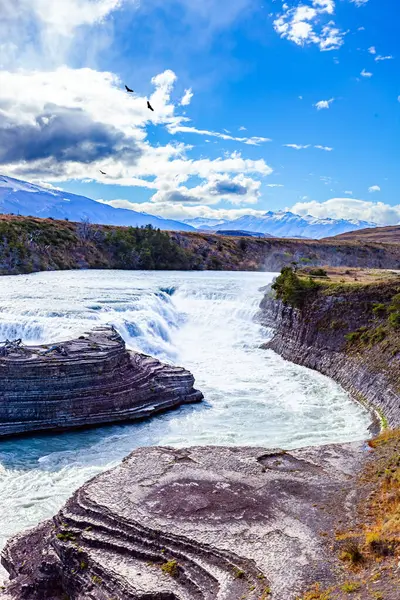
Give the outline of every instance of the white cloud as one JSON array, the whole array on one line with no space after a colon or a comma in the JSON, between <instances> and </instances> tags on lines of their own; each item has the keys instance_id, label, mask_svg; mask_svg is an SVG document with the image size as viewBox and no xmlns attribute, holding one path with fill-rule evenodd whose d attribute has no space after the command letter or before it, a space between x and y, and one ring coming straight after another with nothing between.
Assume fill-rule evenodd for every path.
<instances>
[{"instance_id":1,"label":"white cloud","mask_svg":"<svg viewBox=\"0 0 400 600\"><path fill-rule=\"evenodd\" d=\"M0 0L0 33L1 47L0 68L10 68L14 69L23 67L40 68L52 68L66 63L71 47L75 52L78 46L84 54L89 48L94 49L100 38L96 35L90 37L82 35L82 28L92 27L106 21L109 16L127 2L134 4L138 0Z\"/></svg>"},{"instance_id":2,"label":"white cloud","mask_svg":"<svg viewBox=\"0 0 400 600\"><path fill-rule=\"evenodd\" d=\"M243 143L249 145L257 146L263 143L272 141L268 138L260 137L256 136L250 137L237 137L227 134L219 132L198 129L192 126L187 126L172 122L167 127L169 133L173 135L177 133L182 133L202 135L210 137L214 137L226 140L234 141Z\"/></svg>"},{"instance_id":3,"label":"white cloud","mask_svg":"<svg viewBox=\"0 0 400 600\"><path fill-rule=\"evenodd\" d=\"M66 36L71 35L74 29L82 25L91 25L104 19L112 12L121 6L121 0L68 0L68 2L54 2L54 0L30 0L29 3L33 12L45 25L53 30L56 34Z\"/></svg>"},{"instance_id":4,"label":"white cloud","mask_svg":"<svg viewBox=\"0 0 400 600\"><path fill-rule=\"evenodd\" d=\"M285 144L282 146L290 148L297 150L307 149L310 148L310 145L306 145L290 144Z\"/></svg>"},{"instance_id":5,"label":"white cloud","mask_svg":"<svg viewBox=\"0 0 400 600\"><path fill-rule=\"evenodd\" d=\"M347 195L353 195L353 192L351 191L345 191L344 193Z\"/></svg>"},{"instance_id":6,"label":"white cloud","mask_svg":"<svg viewBox=\"0 0 400 600\"><path fill-rule=\"evenodd\" d=\"M393 60L395 58L391 55L383 56L379 55L375 57L375 61L377 62L389 60Z\"/></svg>"},{"instance_id":7,"label":"white cloud","mask_svg":"<svg viewBox=\"0 0 400 600\"><path fill-rule=\"evenodd\" d=\"M239 129L239 131L247 131L247 128L243 126L240 126Z\"/></svg>"},{"instance_id":8,"label":"white cloud","mask_svg":"<svg viewBox=\"0 0 400 600\"><path fill-rule=\"evenodd\" d=\"M294 204L291 210L297 214L303 215L310 214L316 217L321 218L331 217L341 219L363 220L381 225L396 225L400 223L400 205L393 206L380 202L373 202L350 198L333 198L323 202L312 201Z\"/></svg>"},{"instance_id":9,"label":"white cloud","mask_svg":"<svg viewBox=\"0 0 400 600\"><path fill-rule=\"evenodd\" d=\"M381 190L380 186L376 185L374 185L370 187L369 186L368 191L369 193L380 192Z\"/></svg>"},{"instance_id":10,"label":"white cloud","mask_svg":"<svg viewBox=\"0 0 400 600\"><path fill-rule=\"evenodd\" d=\"M329 109L331 104L334 102L334 98L332 98L328 100L323 100L319 101L313 105L313 106L318 109L316 110Z\"/></svg>"},{"instance_id":11,"label":"white cloud","mask_svg":"<svg viewBox=\"0 0 400 600\"><path fill-rule=\"evenodd\" d=\"M369 78L371 78L373 75L373 73L369 72L367 72L364 68L361 73L360 73L362 77Z\"/></svg>"},{"instance_id":12,"label":"white cloud","mask_svg":"<svg viewBox=\"0 0 400 600\"><path fill-rule=\"evenodd\" d=\"M351 0L349 1L353 3L358 7L365 5L370 0Z\"/></svg>"},{"instance_id":13,"label":"white cloud","mask_svg":"<svg viewBox=\"0 0 400 600\"><path fill-rule=\"evenodd\" d=\"M376 48L373 46L371 46L368 50L369 53L375 55L376 53Z\"/></svg>"},{"instance_id":14,"label":"white cloud","mask_svg":"<svg viewBox=\"0 0 400 600\"><path fill-rule=\"evenodd\" d=\"M71 69L63 67L54 71L20 72L15 73L0 71L0 108L2 116L0 127L0 163L3 174L34 181L60 182L72 179L97 181L116 185L146 188L153 193L152 202L186 201L205 205L218 202L223 198L235 205L255 204L259 198L260 178L271 174L272 170L263 159L255 160L246 159L238 152L227 153L224 157L195 159L190 156L192 147L178 142L153 146L149 140L147 130L148 124L179 127L184 118L175 114L176 107L170 99L177 76L170 69L152 78L154 90L149 99L155 110L154 114L147 109L145 97L125 93L122 82L113 74L86 69ZM189 184L191 176L199 178L201 182L192 189ZM29 99L23 92L29 88ZM248 138L254 144L259 138ZM100 175L100 169L108 175Z\"/></svg>"},{"instance_id":15,"label":"white cloud","mask_svg":"<svg viewBox=\"0 0 400 600\"><path fill-rule=\"evenodd\" d=\"M307 149L313 147L313 148L325 151L332 152L333 148L325 146L320 145L316 145L312 146L310 144L306 145L292 144L283 144L283 146L297 150L302 150Z\"/></svg>"},{"instance_id":16,"label":"white cloud","mask_svg":"<svg viewBox=\"0 0 400 600\"><path fill-rule=\"evenodd\" d=\"M265 210L258 210L250 208L243 208L239 209L233 208L213 208L207 205L190 205L177 202L165 202L157 203L153 202L135 203L125 200L113 200L109 201L99 200L101 202L119 208L123 208L133 210L167 218L180 220L200 217L205 218L213 218L223 220L232 220L247 215L261 216L265 214Z\"/></svg>"},{"instance_id":17,"label":"white cloud","mask_svg":"<svg viewBox=\"0 0 400 600\"><path fill-rule=\"evenodd\" d=\"M187 89L186 88L184 95L181 100L180 104L183 106L187 106L190 104L194 94L193 93L191 88Z\"/></svg>"},{"instance_id":18,"label":"white cloud","mask_svg":"<svg viewBox=\"0 0 400 600\"><path fill-rule=\"evenodd\" d=\"M300 4L295 7L290 7L286 4L283 5L283 13L278 16L274 22L274 29L281 37L289 40L298 45L302 46L314 44L318 46L321 51L328 51L338 49L343 45L345 32L341 31L335 24L331 18L334 13L335 5L335 0L312 0L311 5Z\"/></svg>"},{"instance_id":19,"label":"white cloud","mask_svg":"<svg viewBox=\"0 0 400 600\"><path fill-rule=\"evenodd\" d=\"M283 184L270 183L272 184L266 184L266 187L275 188L285 187L284 186Z\"/></svg>"}]
</instances>

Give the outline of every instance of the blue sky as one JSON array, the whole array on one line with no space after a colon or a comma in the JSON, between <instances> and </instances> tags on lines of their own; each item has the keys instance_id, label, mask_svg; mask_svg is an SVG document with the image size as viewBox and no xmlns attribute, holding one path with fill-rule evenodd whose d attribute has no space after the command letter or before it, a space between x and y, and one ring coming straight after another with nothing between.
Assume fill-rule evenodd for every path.
<instances>
[{"instance_id":1,"label":"blue sky","mask_svg":"<svg viewBox=\"0 0 400 600\"><path fill-rule=\"evenodd\" d=\"M0 25L0 165L3 174L55 186L121 206L176 218L234 216L289 208L300 214L360 219L389 224L400 222L400 202L398 195L400 180L400 43L397 30L400 8L394 0L175 0L71 0L61 3L45 0L0 0L0 13L5 16ZM156 110L153 115L146 107L148 97ZM124 90L125 82L136 91L130 96Z\"/></svg>"}]
</instances>

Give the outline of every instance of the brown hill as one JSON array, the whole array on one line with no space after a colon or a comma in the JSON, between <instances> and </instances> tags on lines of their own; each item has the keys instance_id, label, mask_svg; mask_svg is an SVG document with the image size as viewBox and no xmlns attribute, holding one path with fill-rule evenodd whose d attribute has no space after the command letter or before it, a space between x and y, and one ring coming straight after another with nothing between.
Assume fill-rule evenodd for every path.
<instances>
[{"instance_id":1,"label":"brown hill","mask_svg":"<svg viewBox=\"0 0 400 600\"><path fill-rule=\"evenodd\" d=\"M395 226L380 227L374 228L369 228L345 233L329 238L323 238L326 240L331 240L336 239L341 240L356 241L358 240L367 242L369 241L385 243L396 243L400 244L400 224Z\"/></svg>"},{"instance_id":2,"label":"brown hill","mask_svg":"<svg viewBox=\"0 0 400 600\"><path fill-rule=\"evenodd\" d=\"M352 239L309 240L270 238L241 238L218 235L214 233L180 232L163 232L148 227L141 229L129 227L108 226L19 216L0 215L0 275L5 275L38 271L88 268L103 269L196 270L221 270L278 271L283 267L296 263L302 267L315 267L319 266L400 270L400 243L381 243L374 240Z\"/></svg>"}]
</instances>

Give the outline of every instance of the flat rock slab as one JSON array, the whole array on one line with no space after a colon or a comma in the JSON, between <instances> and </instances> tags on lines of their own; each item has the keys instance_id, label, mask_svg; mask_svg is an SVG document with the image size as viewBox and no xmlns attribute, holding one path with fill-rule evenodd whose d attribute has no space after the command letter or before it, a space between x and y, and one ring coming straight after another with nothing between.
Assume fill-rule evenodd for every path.
<instances>
[{"instance_id":1,"label":"flat rock slab","mask_svg":"<svg viewBox=\"0 0 400 600\"><path fill-rule=\"evenodd\" d=\"M154 358L135 352L128 351L122 338L112 327L99 327L77 339L54 345L26 346L14 342L2 346L0 357L0 438L15 435L44 431L59 431L76 428L142 419L162 411L187 403L200 401L204 396L194 388L194 376L183 368L164 364Z\"/></svg>"},{"instance_id":2,"label":"flat rock slab","mask_svg":"<svg viewBox=\"0 0 400 600\"><path fill-rule=\"evenodd\" d=\"M328 584L334 579L335 558L327 540L330 532L353 519L355 478L365 457L365 445L356 443L298 450L289 453L255 448L198 447L190 449L144 448L136 450L117 467L96 477L78 490L54 519L12 539L4 550L2 561L13 579L3 598L46 600L111 600L281 600L294 600L301 591L316 581Z\"/></svg>"}]
</instances>

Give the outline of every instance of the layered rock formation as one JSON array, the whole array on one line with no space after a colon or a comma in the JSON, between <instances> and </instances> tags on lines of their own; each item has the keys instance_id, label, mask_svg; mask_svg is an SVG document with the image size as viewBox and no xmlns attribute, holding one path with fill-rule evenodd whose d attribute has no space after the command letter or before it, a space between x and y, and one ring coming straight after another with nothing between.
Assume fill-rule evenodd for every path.
<instances>
[{"instance_id":1,"label":"layered rock formation","mask_svg":"<svg viewBox=\"0 0 400 600\"><path fill-rule=\"evenodd\" d=\"M51 431L141 419L158 412L202 399L202 394L193 388L194 377L185 369L164 364L153 358L138 353L126 351L125 342L113 328L101 327L75 340L52 346L27 347L17 343L11 343L2 348L0 359L0 437L42 431Z\"/></svg>"},{"instance_id":2,"label":"layered rock formation","mask_svg":"<svg viewBox=\"0 0 400 600\"><path fill-rule=\"evenodd\" d=\"M16 600L239 600L266 600L271 596L276 600L294 600L302 590L315 581L330 583L335 576L334 553L328 538L336 526L343 526L353 517L354 476L366 454L362 444L301 449L290 453L254 448L193 448L189 450L166 448L144 448L136 450L116 468L98 476L79 489L54 519L12 539L3 552L2 561L13 579L1 597Z\"/></svg>"},{"instance_id":3,"label":"layered rock formation","mask_svg":"<svg viewBox=\"0 0 400 600\"><path fill-rule=\"evenodd\" d=\"M290 361L316 370L330 377L339 383L358 400L376 410L392 428L400 425L400 330L388 325L387 318L391 300L400 292L400 280L363 285L325 285L320 289L311 291L301 309L282 302L268 290L261 304L261 321L265 326L273 328L274 334L270 342L265 345ZM381 313L375 309L381 306Z\"/></svg>"}]
</instances>

